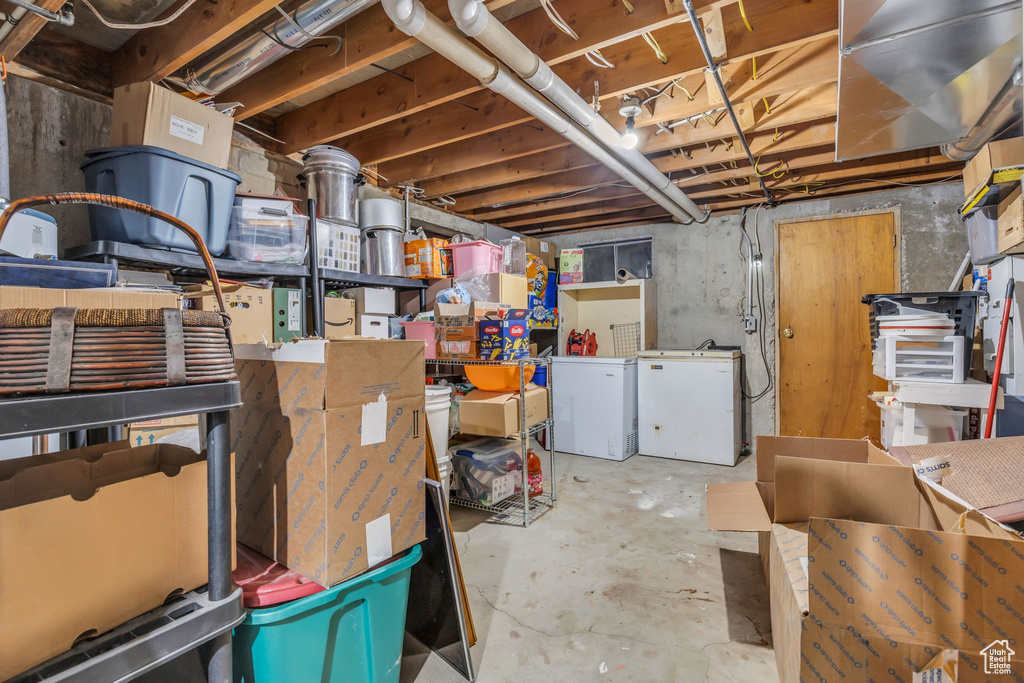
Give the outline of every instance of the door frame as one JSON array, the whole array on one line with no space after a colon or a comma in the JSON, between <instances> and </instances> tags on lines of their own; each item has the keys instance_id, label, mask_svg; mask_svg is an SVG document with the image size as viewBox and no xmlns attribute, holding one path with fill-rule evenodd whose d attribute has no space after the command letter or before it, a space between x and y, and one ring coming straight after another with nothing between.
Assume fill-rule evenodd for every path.
<instances>
[{"instance_id":1,"label":"door frame","mask_svg":"<svg viewBox=\"0 0 1024 683\"><path fill-rule=\"evenodd\" d=\"M893 216L896 245L893 251L894 259L894 276L893 293L902 292L902 253L901 206L897 204L893 206L859 211L823 214L801 217L773 220L774 258L774 355L773 382L775 389L774 413L775 435L779 434L781 410L777 389L779 385L780 361L780 341L781 335L779 315L780 291L780 267L779 226L787 224L810 222L842 218L853 218L874 215L889 214Z\"/></svg>"}]
</instances>

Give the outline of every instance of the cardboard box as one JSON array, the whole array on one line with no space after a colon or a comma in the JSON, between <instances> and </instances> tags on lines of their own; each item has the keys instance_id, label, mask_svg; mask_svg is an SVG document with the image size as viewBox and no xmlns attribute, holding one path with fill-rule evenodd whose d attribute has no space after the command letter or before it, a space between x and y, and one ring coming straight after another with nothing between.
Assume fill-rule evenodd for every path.
<instances>
[{"instance_id":1,"label":"cardboard box","mask_svg":"<svg viewBox=\"0 0 1024 683\"><path fill-rule=\"evenodd\" d=\"M1021 187L1018 186L1011 194L1000 202L998 210L997 231L997 244L999 252L1003 254L1019 254L1024 253L1024 198Z\"/></svg>"},{"instance_id":2,"label":"cardboard box","mask_svg":"<svg viewBox=\"0 0 1024 683\"><path fill-rule=\"evenodd\" d=\"M274 342L282 342L302 336L302 319L304 294L303 290L290 288L276 288L272 289L273 296L273 318Z\"/></svg>"},{"instance_id":3,"label":"cardboard box","mask_svg":"<svg viewBox=\"0 0 1024 683\"><path fill-rule=\"evenodd\" d=\"M489 392L474 390L461 399L459 405L460 427L462 433L501 437L510 437L520 432L520 400L518 392ZM527 428L549 418L547 389L533 384L528 384L525 394Z\"/></svg>"},{"instance_id":4,"label":"cardboard box","mask_svg":"<svg viewBox=\"0 0 1024 683\"><path fill-rule=\"evenodd\" d=\"M364 287L344 290L341 295L356 302L356 314L396 315L396 298L395 291L390 289Z\"/></svg>"},{"instance_id":5,"label":"cardboard box","mask_svg":"<svg viewBox=\"0 0 1024 683\"><path fill-rule=\"evenodd\" d=\"M48 308L69 306L83 308L181 308L181 301L178 294L160 290L149 290L115 287L79 289L55 289L28 287L0 286L0 308Z\"/></svg>"},{"instance_id":6,"label":"cardboard box","mask_svg":"<svg viewBox=\"0 0 1024 683\"><path fill-rule=\"evenodd\" d=\"M146 145L164 148L207 164L226 169L228 165L234 120L210 107L199 104L164 87L148 82L124 85L113 92L113 110L109 146Z\"/></svg>"},{"instance_id":7,"label":"cardboard box","mask_svg":"<svg viewBox=\"0 0 1024 683\"><path fill-rule=\"evenodd\" d=\"M986 656L982 653L1007 638L1016 643L1024 636L1024 621L1019 616L1018 578L1024 570L1024 541L1016 534L922 479L881 450L865 443L793 437L758 437L758 481L708 485L708 527L720 530L759 530L759 545L768 563L774 647L782 683L804 680L849 680L962 681L987 680L971 673L982 669ZM919 673L939 666L944 658L958 666L960 678L921 678ZM1011 655L1014 669L1024 672L1024 660Z\"/></svg>"},{"instance_id":8,"label":"cardboard box","mask_svg":"<svg viewBox=\"0 0 1024 683\"><path fill-rule=\"evenodd\" d=\"M486 302L476 302L469 304L434 304L435 334L438 341L438 357L455 360L476 360L480 358L479 330L478 320L488 316L498 317L511 308L506 304L498 304Z\"/></svg>"},{"instance_id":9,"label":"cardboard box","mask_svg":"<svg viewBox=\"0 0 1024 683\"><path fill-rule=\"evenodd\" d=\"M425 498L422 480L425 468L424 347L421 341L353 340L298 340L277 346L237 345L235 351L243 404L231 417L236 457L238 540L328 588L358 574L424 539Z\"/></svg>"},{"instance_id":10,"label":"cardboard box","mask_svg":"<svg viewBox=\"0 0 1024 683\"><path fill-rule=\"evenodd\" d=\"M559 266L559 276L558 283L561 284L583 283L583 249L564 249L560 251Z\"/></svg>"},{"instance_id":11,"label":"cardboard box","mask_svg":"<svg viewBox=\"0 0 1024 683\"><path fill-rule=\"evenodd\" d=\"M127 442L131 445L138 447L153 444L161 439L184 430L192 430L199 431L200 421L199 415L189 415L170 418L157 419L134 423L129 425Z\"/></svg>"},{"instance_id":12,"label":"cardboard box","mask_svg":"<svg viewBox=\"0 0 1024 683\"><path fill-rule=\"evenodd\" d=\"M452 250L448 249L449 241L441 238L415 239L404 243L405 263L405 274L407 278L426 279L433 279L448 278L453 276Z\"/></svg>"},{"instance_id":13,"label":"cardboard box","mask_svg":"<svg viewBox=\"0 0 1024 683\"><path fill-rule=\"evenodd\" d=\"M526 244L528 253L538 256L550 270L554 271L557 267L558 263L558 250L550 243L528 236L522 237Z\"/></svg>"},{"instance_id":14,"label":"cardboard box","mask_svg":"<svg viewBox=\"0 0 1024 683\"><path fill-rule=\"evenodd\" d=\"M438 346L437 357L448 360L478 360L480 356L479 342L471 340L442 340L437 342Z\"/></svg>"},{"instance_id":15,"label":"cardboard box","mask_svg":"<svg viewBox=\"0 0 1024 683\"><path fill-rule=\"evenodd\" d=\"M356 332L358 336L370 338L383 339L388 339L390 336L390 319L388 315L368 314L356 315Z\"/></svg>"},{"instance_id":16,"label":"cardboard box","mask_svg":"<svg viewBox=\"0 0 1024 683\"><path fill-rule=\"evenodd\" d=\"M355 304L354 300L337 297L325 297L324 302L324 329L325 337L329 339L339 339L347 337L356 336L356 321Z\"/></svg>"},{"instance_id":17,"label":"cardboard box","mask_svg":"<svg viewBox=\"0 0 1024 683\"><path fill-rule=\"evenodd\" d=\"M990 182L994 170L1024 164L1024 138L1017 138L990 142L983 147L967 164L963 172L963 178L965 197L971 197L980 186Z\"/></svg>"},{"instance_id":18,"label":"cardboard box","mask_svg":"<svg viewBox=\"0 0 1024 683\"><path fill-rule=\"evenodd\" d=\"M272 340L275 335L273 290L241 285L222 284L222 291L231 320L230 333L234 344L255 343ZM215 311L219 309L213 289L208 284L185 286L186 296L184 307L196 310Z\"/></svg>"},{"instance_id":19,"label":"cardboard box","mask_svg":"<svg viewBox=\"0 0 1024 683\"><path fill-rule=\"evenodd\" d=\"M433 307L435 321L439 319L457 317L462 318L471 317L476 320L491 316L500 317L512 309L510 304L479 301L466 304L449 304L435 303Z\"/></svg>"},{"instance_id":20,"label":"cardboard box","mask_svg":"<svg viewBox=\"0 0 1024 683\"><path fill-rule=\"evenodd\" d=\"M530 340L529 321L530 311L523 309L513 309L506 312L502 319L488 318L478 323L480 331L479 335L481 358L489 360L512 360L528 357Z\"/></svg>"},{"instance_id":21,"label":"cardboard box","mask_svg":"<svg viewBox=\"0 0 1024 683\"><path fill-rule=\"evenodd\" d=\"M207 551L206 458L189 449L165 444L132 449L124 441L42 456L0 462L0 610L0 680L5 680L69 649L81 635L100 634L162 604L173 591L191 591L207 582Z\"/></svg>"},{"instance_id":22,"label":"cardboard box","mask_svg":"<svg viewBox=\"0 0 1024 683\"><path fill-rule=\"evenodd\" d=\"M506 304L513 309L525 309L528 305L528 284L525 276L511 275L500 273L489 273L489 274L477 276L486 291L483 301L496 302Z\"/></svg>"},{"instance_id":23,"label":"cardboard box","mask_svg":"<svg viewBox=\"0 0 1024 683\"><path fill-rule=\"evenodd\" d=\"M439 292L453 286L454 281L451 277L442 279L429 281L427 289L423 293L423 301L421 302L420 290L401 290L397 292L399 303L399 315L410 315L415 316L422 312L431 310L435 303Z\"/></svg>"}]
</instances>

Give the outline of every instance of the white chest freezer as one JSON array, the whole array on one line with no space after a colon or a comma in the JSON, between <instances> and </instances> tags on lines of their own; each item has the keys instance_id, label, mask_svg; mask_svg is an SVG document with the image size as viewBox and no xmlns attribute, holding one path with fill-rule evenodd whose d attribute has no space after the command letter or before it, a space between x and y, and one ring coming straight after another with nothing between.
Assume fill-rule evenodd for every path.
<instances>
[{"instance_id":1,"label":"white chest freezer","mask_svg":"<svg viewBox=\"0 0 1024 683\"><path fill-rule=\"evenodd\" d=\"M741 448L741 355L739 351L722 351L657 350L640 352L638 360L639 405L639 453L646 455L732 466L736 464Z\"/></svg>"},{"instance_id":2,"label":"white chest freezer","mask_svg":"<svg viewBox=\"0 0 1024 683\"><path fill-rule=\"evenodd\" d=\"M553 377L554 443L555 449L562 452L621 461L637 453L637 359L631 358L577 357L553 357L551 370Z\"/></svg>"}]
</instances>

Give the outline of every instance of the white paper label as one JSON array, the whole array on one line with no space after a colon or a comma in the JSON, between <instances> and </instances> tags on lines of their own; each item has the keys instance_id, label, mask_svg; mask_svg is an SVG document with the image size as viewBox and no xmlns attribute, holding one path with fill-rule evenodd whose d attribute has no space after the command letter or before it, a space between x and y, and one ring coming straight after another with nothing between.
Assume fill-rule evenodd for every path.
<instances>
[{"instance_id":1,"label":"white paper label","mask_svg":"<svg viewBox=\"0 0 1024 683\"><path fill-rule=\"evenodd\" d=\"M202 126L171 114L170 119L169 134L199 145L203 144L205 128Z\"/></svg>"},{"instance_id":2,"label":"white paper label","mask_svg":"<svg viewBox=\"0 0 1024 683\"><path fill-rule=\"evenodd\" d=\"M950 455L946 454L925 459L915 465L915 471L919 477L931 480L937 483L941 481L942 477L951 474L951 468Z\"/></svg>"},{"instance_id":3,"label":"white paper label","mask_svg":"<svg viewBox=\"0 0 1024 683\"><path fill-rule=\"evenodd\" d=\"M546 253L549 251L549 247L548 243L544 242L540 242L540 248L541 252Z\"/></svg>"},{"instance_id":4,"label":"white paper label","mask_svg":"<svg viewBox=\"0 0 1024 683\"><path fill-rule=\"evenodd\" d=\"M799 559L800 564L805 576L809 576L808 569L808 556L800 556Z\"/></svg>"},{"instance_id":5,"label":"white paper label","mask_svg":"<svg viewBox=\"0 0 1024 683\"><path fill-rule=\"evenodd\" d=\"M297 290L288 292L288 325L287 329L290 331L299 331L301 326L301 298L302 292Z\"/></svg>"},{"instance_id":6,"label":"white paper label","mask_svg":"<svg viewBox=\"0 0 1024 683\"><path fill-rule=\"evenodd\" d=\"M514 494L517 472L511 472L503 476L495 478L491 484L491 488L490 503L496 503Z\"/></svg>"},{"instance_id":7,"label":"white paper label","mask_svg":"<svg viewBox=\"0 0 1024 683\"><path fill-rule=\"evenodd\" d=\"M387 402L385 395L382 391L378 400L364 405L362 409L361 430L361 445L366 446L384 442L386 438Z\"/></svg>"},{"instance_id":8,"label":"white paper label","mask_svg":"<svg viewBox=\"0 0 1024 683\"><path fill-rule=\"evenodd\" d=\"M391 558L393 554L392 549L390 514L387 513L370 522L365 525L367 556L368 565L372 567Z\"/></svg>"}]
</instances>

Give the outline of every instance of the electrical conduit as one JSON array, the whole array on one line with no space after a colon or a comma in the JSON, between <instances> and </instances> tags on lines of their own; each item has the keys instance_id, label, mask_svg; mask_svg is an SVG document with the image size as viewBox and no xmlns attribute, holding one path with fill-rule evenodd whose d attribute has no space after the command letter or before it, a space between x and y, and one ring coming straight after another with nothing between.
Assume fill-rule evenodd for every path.
<instances>
[{"instance_id":1,"label":"electrical conduit","mask_svg":"<svg viewBox=\"0 0 1024 683\"><path fill-rule=\"evenodd\" d=\"M623 146L619 132L599 114L526 45L491 14L481 0L448 0L449 9L459 29L468 36L477 40L500 60L513 69L529 85L544 96L642 176L654 187L689 214L683 221L689 223L691 218L702 223L708 219L709 212L703 211L638 149L628 149Z\"/></svg>"},{"instance_id":2,"label":"electrical conduit","mask_svg":"<svg viewBox=\"0 0 1024 683\"><path fill-rule=\"evenodd\" d=\"M590 155L597 161L635 187L684 223L706 218L706 214L680 192L693 209L692 213L668 196L635 168L626 162L618 151L612 152L567 118L565 114L513 75L497 62L428 11L419 0L381 0L385 11L399 29L418 40L466 71L495 93L501 94ZM659 172L662 181L677 190L673 184Z\"/></svg>"}]
</instances>

